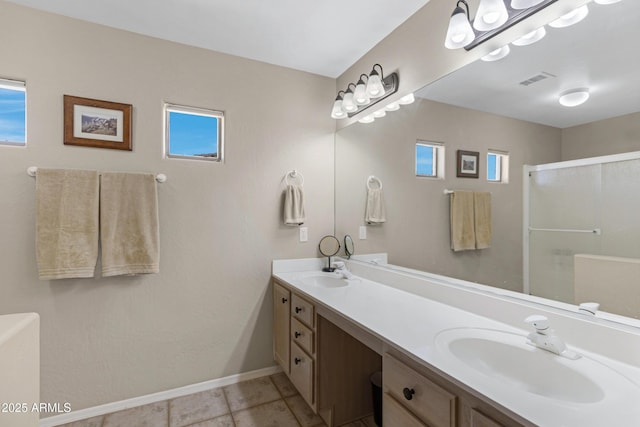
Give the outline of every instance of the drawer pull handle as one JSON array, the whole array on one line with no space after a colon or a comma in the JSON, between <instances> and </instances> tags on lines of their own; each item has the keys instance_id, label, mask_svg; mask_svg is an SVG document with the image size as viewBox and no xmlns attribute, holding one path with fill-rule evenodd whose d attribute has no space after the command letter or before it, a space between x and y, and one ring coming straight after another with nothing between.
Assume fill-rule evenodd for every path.
<instances>
[{"instance_id":1,"label":"drawer pull handle","mask_svg":"<svg viewBox=\"0 0 640 427\"><path fill-rule=\"evenodd\" d=\"M415 391L414 389L410 389L405 387L403 390L403 394L406 400L412 400L414 393L415 395Z\"/></svg>"},{"instance_id":2,"label":"drawer pull handle","mask_svg":"<svg viewBox=\"0 0 640 427\"><path fill-rule=\"evenodd\" d=\"M296 331L294 334L295 338L299 338L302 334L301 333Z\"/></svg>"},{"instance_id":3,"label":"drawer pull handle","mask_svg":"<svg viewBox=\"0 0 640 427\"><path fill-rule=\"evenodd\" d=\"M297 366L298 365L303 361L301 359L296 357L294 360L294 362Z\"/></svg>"},{"instance_id":4,"label":"drawer pull handle","mask_svg":"<svg viewBox=\"0 0 640 427\"><path fill-rule=\"evenodd\" d=\"M282 303L285 304L288 300L288 299L283 297L282 299Z\"/></svg>"},{"instance_id":5,"label":"drawer pull handle","mask_svg":"<svg viewBox=\"0 0 640 427\"><path fill-rule=\"evenodd\" d=\"M301 312L302 310L303 312L302 308L298 307L295 307L295 311L297 314Z\"/></svg>"}]
</instances>

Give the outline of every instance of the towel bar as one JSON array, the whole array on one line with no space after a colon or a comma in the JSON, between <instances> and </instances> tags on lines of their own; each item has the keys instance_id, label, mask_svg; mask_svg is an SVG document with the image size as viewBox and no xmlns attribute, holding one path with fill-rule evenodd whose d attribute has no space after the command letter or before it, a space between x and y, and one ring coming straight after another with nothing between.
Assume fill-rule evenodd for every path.
<instances>
[{"instance_id":1,"label":"towel bar","mask_svg":"<svg viewBox=\"0 0 640 427\"><path fill-rule=\"evenodd\" d=\"M159 174L155 175L155 178L158 183L163 183L167 181L167 176L164 174ZM32 166L27 169L27 174L32 177L35 177L38 168L34 166Z\"/></svg>"}]
</instances>

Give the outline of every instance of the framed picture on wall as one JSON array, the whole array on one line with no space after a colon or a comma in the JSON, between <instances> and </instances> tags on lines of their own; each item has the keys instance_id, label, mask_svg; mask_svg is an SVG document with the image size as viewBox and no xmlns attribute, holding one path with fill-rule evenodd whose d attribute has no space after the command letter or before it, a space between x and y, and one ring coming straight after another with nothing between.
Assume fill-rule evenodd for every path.
<instances>
[{"instance_id":1,"label":"framed picture on wall","mask_svg":"<svg viewBox=\"0 0 640 427\"><path fill-rule=\"evenodd\" d=\"M479 152L468 151L462 150L457 150L457 177L478 178L479 176Z\"/></svg>"},{"instance_id":2,"label":"framed picture on wall","mask_svg":"<svg viewBox=\"0 0 640 427\"><path fill-rule=\"evenodd\" d=\"M132 105L64 95L64 144L90 147L116 149L132 151L131 128Z\"/></svg>"}]
</instances>

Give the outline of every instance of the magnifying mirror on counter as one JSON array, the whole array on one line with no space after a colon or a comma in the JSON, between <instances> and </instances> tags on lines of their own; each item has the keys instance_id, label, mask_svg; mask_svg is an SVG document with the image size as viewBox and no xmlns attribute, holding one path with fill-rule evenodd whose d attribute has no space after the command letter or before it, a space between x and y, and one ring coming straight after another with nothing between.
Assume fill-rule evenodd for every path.
<instances>
[{"instance_id":1,"label":"magnifying mirror on counter","mask_svg":"<svg viewBox=\"0 0 640 427\"><path fill-rule=\"evenodd\" d=\"M319 250L322 255L328 257L328 263L327 267L324 267L322 271L329 272L333 272L335 269L331 267L331 257L337 254L340 249L340 242L335 236L329 235L324 237L320 241L319 246Z\"/></svg>"},{"instance_id":2,"label":"magnifying mirror on counter","mask_svg":"<svg viewBox=\"0 0 640 427\"><path fill-rule=\"evenodd\" d=\"M345 235L344 240L344 245L345 253L348 260L355 253L354 244L353 240L350 235Z\"/></svg>"}]
</instances>

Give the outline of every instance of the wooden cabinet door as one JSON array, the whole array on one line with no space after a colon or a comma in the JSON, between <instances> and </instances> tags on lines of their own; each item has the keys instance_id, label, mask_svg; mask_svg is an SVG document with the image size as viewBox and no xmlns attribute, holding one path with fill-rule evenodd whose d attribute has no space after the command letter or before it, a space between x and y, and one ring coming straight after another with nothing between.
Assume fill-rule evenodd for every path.
<instances>
[{"instance_id":1,"label":"wooden cabinet door","mask_svg":"<svg viewBox=\"0 0 640 427\"><path fill-rule=\"evenodd\" d=\"M387 393L385 393L383 397L383 426L398 427L429 427L423 423L406 409Z\"/></svg>"},{"instance_id":2,"label":"wooden cabinet door","mask_svg":"<svg viewBox=\"0 0 640 427\"><path fill-rule=\"evenodd\" d=\"M299 348L297 344L293 343L291 347L291 369L290 380L299 392L300 394L313 409L314 406L314 360L301 349Z\"/></svg>"},{"instance_id":3,"label":"wooden cabinet door","mask_svg":"<svg viewBox=\"0 0 640 427\"><path fill-rule=\"evenodd\" d=\"M285 372L289 375L290 369L290 303L291 299L289 290L274 282L273 285L274 304L273 311L273 332L274 360L279 363Z\"/></svg>"}]
</instances>

